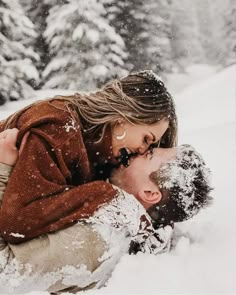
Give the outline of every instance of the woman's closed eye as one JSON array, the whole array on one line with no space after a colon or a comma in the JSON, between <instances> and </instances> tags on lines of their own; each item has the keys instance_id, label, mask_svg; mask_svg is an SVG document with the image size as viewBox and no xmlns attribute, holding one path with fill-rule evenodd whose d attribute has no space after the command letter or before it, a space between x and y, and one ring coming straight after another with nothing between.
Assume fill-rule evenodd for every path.
<instances>
[{"instance_id":1,"label":"woman's closed eye","mask_svg":"<svg viewBox=\"0 0 236 295\"><path fill-rule=\"evenodd\" d=\"M144 140L143 141L145 145L149 145L148 138L148 136L144 136Z\"/></svg>"},{"instance_id":2,"label":"woman's closed eye","mask_svg":"<svg viewBox=\"0 0 236 295\"><path fill-rule=\"evenodd\" d=\"M150 145L148 150L151 150L153 154L153 149L161 147L160 146L160 144L161 140L160 140L156 142L155 142Z\"/></svg>"},{"instance_id":3,"label":"woman's closed eye","mask_svg":"<svg viewBox=\"0 0 236 295\"><path fill-rule=\"evenodd\" d=\"M152 134L144 136L144 140L143 141L145 145L149 146L154 143L155 143L156 139L154 135Z\"/></svg>"},{"instance_id":4,"label":"woman's closed eye","mask_svg":"<svg viewBox=\"0 0 236 295\"><path fill-rule=\"evenodd\" d=\"M149 159L152 159L154 151L155 148L159 148L161 140L158 140L160 141L154 143L150 145L147 152L146 153L146 157L149 157Z\"/></svg>"}]
</instances>

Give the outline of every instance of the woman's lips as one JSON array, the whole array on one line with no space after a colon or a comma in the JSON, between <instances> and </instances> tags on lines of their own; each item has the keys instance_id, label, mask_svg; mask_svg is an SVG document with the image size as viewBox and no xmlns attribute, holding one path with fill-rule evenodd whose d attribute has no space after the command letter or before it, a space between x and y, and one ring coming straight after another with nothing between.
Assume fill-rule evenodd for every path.
<instances>
[{"instance_id":1,"label":"woman's lips","mask_svg":"<svg viewBox=\"0 0 236 295\"><path fill-rule=\"evenodd\" d=\"M129 165L129 158L131 154L129 154L127 149L126 148L122 148L120 151L120 161L122 165L123 163L123 166L127 168Z\"/></svg>"},{"instance_id":2,"label":"woman's lips","mask_svg":"<svg viewBox=\"0 0 236 295\"><path fill-rule=\"evenodd\" d=\"M120 148L119 154L120 152L120 156L116 158L119 166L122 165L126 168L129 167L130 163L135 156L137 156L137 153L133 153L127 148L122 148L121 150Z\"/></svg>"}]
</instances>

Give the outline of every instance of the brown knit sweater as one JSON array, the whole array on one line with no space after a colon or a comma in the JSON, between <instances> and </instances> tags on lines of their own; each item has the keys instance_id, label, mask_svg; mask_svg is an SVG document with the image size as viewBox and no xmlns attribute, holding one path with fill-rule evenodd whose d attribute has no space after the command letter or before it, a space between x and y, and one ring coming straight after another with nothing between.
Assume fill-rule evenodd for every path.
<instances>
[{"instance_id":1,"label":"brown knit sweater","mask_svg":"<svg viewBox=\"0 0 236 295\"><path fill-rule=\"evenodd\" d=\"M63 101L56 99L52 101L43 101L29 108L16 120L11 124L10 128L17 127L20 131L18 137L18 146L25 132L30 131L26 144L12 172L2 203L0 214L0 231L5 240L11 243L19 243L33 238L45 233L56 231L72 224L82 218L91 216L101 205L106 203L115 197L117 192L109 183L99 179L93 168L94 155L99 155L97 161L107 159L111 154L111 134L107 131L102 147L95 144L90 140L87 144L83 134L79 117L77 113ZM0 125L0 133L4 129L6 122L2 121Z\"/></svg>"}]
</instances>

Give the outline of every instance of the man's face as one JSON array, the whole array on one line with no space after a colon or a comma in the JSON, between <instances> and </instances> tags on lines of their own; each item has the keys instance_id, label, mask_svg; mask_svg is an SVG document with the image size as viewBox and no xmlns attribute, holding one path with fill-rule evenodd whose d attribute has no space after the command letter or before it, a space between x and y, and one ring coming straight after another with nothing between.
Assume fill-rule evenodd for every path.
<instances>
[{"instance_id":1,"label":"man's face","mask_svg":"<svg viewBox=\"0 0 236 295\"><path fill-rule=\"evenodd\" d=\"M153 154L147 153L144 155L140 155L132 159L129 167L120 166L119 168L114 170L112 174L110 179L111 183L117 186L131 194L133 194L136 198L140 200L140 196L144 193L148 193L156 191L158 188L156 184L150 179L150 174L159 170L161 165L166 163L176 158L176 148L157 148L153 150Z\"/></svg>"}]
</instances>

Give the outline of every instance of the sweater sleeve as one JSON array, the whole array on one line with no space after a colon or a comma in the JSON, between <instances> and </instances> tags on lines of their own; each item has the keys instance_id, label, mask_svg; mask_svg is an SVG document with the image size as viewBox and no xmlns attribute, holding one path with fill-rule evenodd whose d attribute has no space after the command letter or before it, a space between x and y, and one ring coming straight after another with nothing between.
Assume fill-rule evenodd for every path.
<instances>
[{"instance_id":1,"label":"sweater sleeve","mask_svg":"<svg viewBox=\"0 0 236 295\"><path fill-rule=\"evenodd\" d=\"M7 165L2 163L0 163L0 209L1 207L3 197L10 174L12 170L12 166ZM4 249L6 247L6 243L0 233L0 251Z\"/></svg>"},{"instance_id":2,"label":"sweater sleeve","mask_svg":"<svg viewBox=\"0 0 236 295\"><path fill-rule=\"evenodd\" d=\"M90 216L96 211L98 207L110 200L116 195L116 191L111 184L101 181L84 182L78 186L74 186L72 180L72 167L77 160L77 170L81 169L81 178L86 164L84 160L83 144L78 146L78 137L72 136L62 144L54 147L50 146L50 140L45 141L43 134L32 128L26 144L12 172L4 197L0 214L0 230L2 235L6 241L14 244L29 240L40 235L58 230L66 227L74 223L79 219ZM82 150L76 151L79 156L72 156L76 147ZM77 159L74 162L72 158Z\"/></svg>"},{"instance_id":3,"label":"sweater sleeve","mask_svg":"<svg viewBox=\"0 0 236 295\"><path fill-rule=\"evenodd\" d=\"M10 174L12 170L12 166L7 165L2 163L0 163L0 209L1 207L3 197Z\"/></svg>"}]
</instances>

